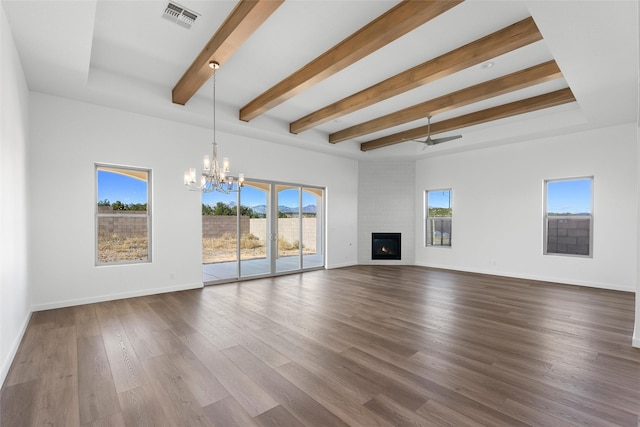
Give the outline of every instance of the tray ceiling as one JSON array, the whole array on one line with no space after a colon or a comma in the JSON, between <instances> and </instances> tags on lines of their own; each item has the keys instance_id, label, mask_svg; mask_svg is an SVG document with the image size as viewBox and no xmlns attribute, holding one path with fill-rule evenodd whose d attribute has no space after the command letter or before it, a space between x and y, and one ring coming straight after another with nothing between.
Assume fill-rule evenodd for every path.
<instances>
[{"instance_id":1,"label":"tray ceiling","mask_svg":"<svg viewBox=\"0 0 640 427\"><path fill-rule=\"evenodd\" d=\"M286 0L276 7L269 1L269 11L230 26L255 26L228 46L208 56L223 64L217 74L218 130L357 159L382 159L428 156L522 141L526 139L638 121L638 4L634 1L500 1L478 0L435 2ZM224 22L236 8L236 1L183 1L179 4L199 14L189 30L162 17L168 2L150 1L3 1L30 89L211 128L211 82L198 83L184 102L172 103L172 91L207 44L231 24ZM442 137L460 133L462 138L423 150L423 145L409 140L426 136L426 115L432 115L432 133ZM232 136L222 144L232 144Z\"/></svg>"}]
</instances>

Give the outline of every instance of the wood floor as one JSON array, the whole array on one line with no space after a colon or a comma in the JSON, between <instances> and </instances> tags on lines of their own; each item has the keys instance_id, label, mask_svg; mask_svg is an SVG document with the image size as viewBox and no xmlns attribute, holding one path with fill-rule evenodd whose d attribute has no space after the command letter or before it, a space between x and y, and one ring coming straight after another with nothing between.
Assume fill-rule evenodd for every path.
<instances>
[{"instance_id":1,"label":"wood floor","mask_svg":"<svg viewBox=\"0 0 640 427\"><path fill-rule=\"evenodd\" d=\"M640 409L640 350L631 347L634 305L634 294L405 266L360 266L208 287L201 289L34 313L23 341L2 389L1 427L41 425L70 426L366 426L637 426Z\"/></svg>"}]
</instances>

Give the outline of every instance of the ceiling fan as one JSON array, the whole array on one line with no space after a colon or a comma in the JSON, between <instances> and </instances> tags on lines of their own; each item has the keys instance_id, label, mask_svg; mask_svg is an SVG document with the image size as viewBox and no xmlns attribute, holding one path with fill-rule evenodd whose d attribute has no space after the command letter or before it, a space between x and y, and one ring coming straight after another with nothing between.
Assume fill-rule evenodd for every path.
<instances>
[{"instance_id":1,"label":"ceiling fan","mask_svg":"<svg viewBox=\"0 0 640 427\"><path fill-rule=\"evenodd\" d=\"M431 116L427 116L428 123L427 126L427 138L424 140L409 139L412 141L423 143L426 144L424 148L432 146L441 143L461 138L463 135L455 135L453 136L434 139L431 138L430 126L430 122Z\"/></svg>"}]
</instances>

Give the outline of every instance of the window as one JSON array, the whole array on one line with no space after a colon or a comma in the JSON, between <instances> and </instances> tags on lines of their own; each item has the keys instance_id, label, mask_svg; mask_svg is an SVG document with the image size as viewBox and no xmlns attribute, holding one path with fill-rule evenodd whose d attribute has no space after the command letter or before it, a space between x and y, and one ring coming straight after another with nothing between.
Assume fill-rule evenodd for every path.
<instances>
[{"instance_id":1,"label":"window","mask_svg":"<svg viewBox=\"0 0 640 427\"><path fill-rule=\"evenodd\" d=\"M593 221L592 214L592 199L593 177L545 181L545 185L544 250L544 254L564 254L584 256L591 256L592 250Z\"/></svg>"},{"instance_id":2,"label":"window","mask_svg":"<svg viewBox=\"0 0 640 427\"><path fill-rule=\"evenodd\" d=\"M151 228L150 213L150 170L134 168L103 165L96 165L97 200L96 205L96 265L147 262L151 261L150 246L150 232Z\"/></svg>"},{"instance_id":3,"label":"window","mask_svg":"<svg viewBox=\"0 0 640 427\"><path fill-rule=\"evenodd\" d=\"M452 189L446 189L442 190L427 191L425 196L426 202L426 246L439 246L450 247L452 236L452 208L451 204L452 194Z\"/></svg>"}]
</instances>

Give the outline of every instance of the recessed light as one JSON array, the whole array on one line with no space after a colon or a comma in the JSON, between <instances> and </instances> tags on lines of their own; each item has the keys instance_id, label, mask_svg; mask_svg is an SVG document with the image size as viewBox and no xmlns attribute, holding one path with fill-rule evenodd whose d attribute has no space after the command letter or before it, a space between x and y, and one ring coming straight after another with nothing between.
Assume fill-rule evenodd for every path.
<instances>
[{"instance_id":1,"label":"recessed light","mask_svg":"<svg viewBox=\"0 0 640 427\"><path fill-rule=\"evenodd\" d=\"M492 68L495 64L494 62L488 61L490 62L483 63L481 67L484 69L487 69Z\"/></svg>"}]
</instances>

